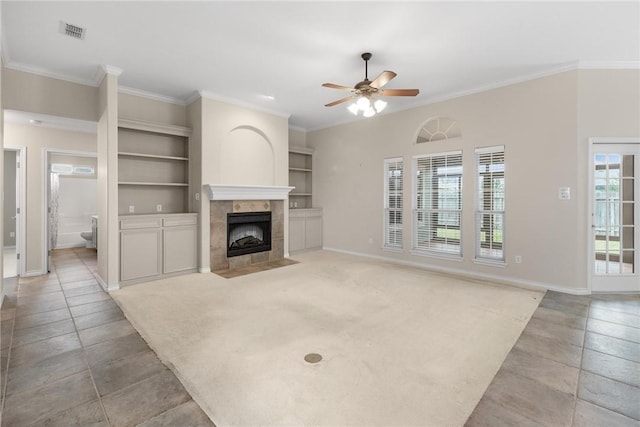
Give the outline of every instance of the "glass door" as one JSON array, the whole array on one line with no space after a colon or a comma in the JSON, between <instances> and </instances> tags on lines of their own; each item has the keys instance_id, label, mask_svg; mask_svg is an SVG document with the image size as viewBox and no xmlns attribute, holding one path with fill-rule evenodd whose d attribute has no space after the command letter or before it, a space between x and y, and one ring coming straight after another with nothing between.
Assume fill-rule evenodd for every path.
<instances>
[{"instance_id":1,"label":"glass door","mask_svg":"<svg viewBox=\"0 0 640 427\"><path fill-rule=\"evenodd\" d=\"M638 272L639 254L637 247L640 240L640 207L637 203L640 198L640 186L637 181L640 174L640 144L628 143L630 144L594 144L592 152L592 224L591 254L592 258L592 292L623 292L640 291L640 276Z\"/></svg>"}]
</instances>

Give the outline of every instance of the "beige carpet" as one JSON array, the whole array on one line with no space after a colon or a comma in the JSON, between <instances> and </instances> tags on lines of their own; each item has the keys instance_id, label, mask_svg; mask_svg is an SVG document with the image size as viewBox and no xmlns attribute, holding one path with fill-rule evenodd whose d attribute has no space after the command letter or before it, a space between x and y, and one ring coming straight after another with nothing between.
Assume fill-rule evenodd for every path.
<instances>
[{"instance_id":1,"label":"beige carpet","mask_svg":"<svg viewBox=\"0 0 640 427\"><path fill-rule=\"evenodd\" d=\"M131 286L112 294L131 322L184 383L193 396L218 426L288 425L359 426L461 426L465 422L540 301L544 293L503 286L495 286L337 253L318 251L297 255L298 264L226 280L213 274L196 274ZM322 354L324 360L314 365L304 361L305 354L313 352Z\"/></svg>"}]
</instances>

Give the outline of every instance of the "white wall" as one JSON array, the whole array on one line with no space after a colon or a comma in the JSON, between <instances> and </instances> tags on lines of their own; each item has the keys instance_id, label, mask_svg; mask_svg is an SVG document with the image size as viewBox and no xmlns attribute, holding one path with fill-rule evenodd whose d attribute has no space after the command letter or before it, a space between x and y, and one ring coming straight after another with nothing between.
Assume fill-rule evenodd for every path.
<instances>
[{"instance_id":1,"label":"white wall","mask_svg":"<svg viewBox=\"0 0 640 427\"><path fill-rule=\"evenodd\" d=\"M200 141L200 153L199 164L194 167L201 171L199 184L271 185L288 186L288 118L246 108L207 98L200 98L189 107L189 123L194 126L194 141ZM200 199L200 258L199 267L202 272L209 269L210 216L209 201L205 193ZM288 253L288 228L285 232L285 253ZM288 224L288 211L285 209L285 220Z\"/></svg>"},{"instance_id":2,"label":"white wall","mask_svg":"<svg viewBox=\"0 0 640 427\"><path fill-rule=\"evenodd\" d=\"M308 145L315 148L314 165L314 205L322 207L324 214L324 247L394 259L433 268L527 285L537 285L579 293L587 292L586 225L586 158L583 154L584 134L612 130L610 126L587 129L579 123L605 113L585 113L591 106L606 101L598 110L605 109L620 122L616 131L617 135L638 136L638 71L606 72L604 77L595 71L572 71L480 93L309 133L307 137ZM464 172L463 185L463 261L452 261L410 255L412 210L411 161L415 154L444 152L463 149ZM505 145L506 160L506 266L492 267L474 263L474 147ZM382 250L383 159L398 156L405 158L404 252L394 253ZM462 138L416 145L414 141L419 128L427 119L436 116L448 116L459 121ZM558 200L558 187L571 187L574 197L568 201ZM515 254L522 256L522 264L513 263Z\"/></svg>"},{"instance_id":3,"label":"white wall","mask_svg":"<svg viewBox=\"0 0 640 427\"><path fill-rule=\"evenodd\" d=\"M96 178L91 178L59 175L58 210L57 245L54 249L85 246L86 242L80 235L81 232L91 231L92 223L92 216L97 214L97 182Z\"/></svg>"},{"instance_id":4,"label":"white wall","mask_svg":"<svg viewBox=\"0 0 640 427\"><path fill-rule=\"evenodd\" d=\"M11 148L26 147L26 173L27 177L26 190L26 231L24 252L27 275L44 274L45 261L43 257L45 241L43 226L43 202L46 189L43 184L44 176L45 161L43 157L45 149L80 151L96 153L96 134L68 131L30 125L23 125L12 123L5 123L4 146Z\"/></svg>"}]
</instances>

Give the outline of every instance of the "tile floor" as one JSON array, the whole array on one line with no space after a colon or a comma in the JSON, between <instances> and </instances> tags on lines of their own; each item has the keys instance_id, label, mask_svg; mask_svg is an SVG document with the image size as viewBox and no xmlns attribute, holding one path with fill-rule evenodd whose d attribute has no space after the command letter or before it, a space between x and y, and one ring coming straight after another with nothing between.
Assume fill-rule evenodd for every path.
<instances>
[{"instance_id":1,"label":"tile floor","mask_svg":"<svg viewBox=\"0 0 640 427\"><path fill-rule=\"evenodd\" d=\"M46 276L5 283L7 294L0 314L2 321L0 337L3 399L2 426L46 425L51 426L131 426L135 425L154 426L213 425L170 371L159 360L129 323L108 294L104 293L95 280L95 252L87 249L55 251L53 258L54 271ZM548 292L467 422L466 426L640 426L640 296L574 296L553 292Z\"/></svg>"},{"instance_id":2,"label":"tile floor","mask_svg":"<svg viewBox=\"0 0 640 427\"><path fill-rule=\"evenodd\" d=\"M640 426L640 295L609 295L575 296L548 291L467 422L466 426L496 426L500 425L527 426Z\"/></svg>"},{"instance_id":3,"label":"tile floor","mask_svg":"<svg viewBox=\"0 0 640 427\"><path fill-rule=\"evenodd\" d=\"M129 323L111 297L103 291L94 278L96 267L95 250L79 248L55 251L52 259L53 271L45 276L21 279L6 286L7 292L1 312L2 320L0 337L3 399L2 426L44 425L49 426L183 426L209 426L213 425L175 376L157 357Z\"/></svg>"}]
</instances>

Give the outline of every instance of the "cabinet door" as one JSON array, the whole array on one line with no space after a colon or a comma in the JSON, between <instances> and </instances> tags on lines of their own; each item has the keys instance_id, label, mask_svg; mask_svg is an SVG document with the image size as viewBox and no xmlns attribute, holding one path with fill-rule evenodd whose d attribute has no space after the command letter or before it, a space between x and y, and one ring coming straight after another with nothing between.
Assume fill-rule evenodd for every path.
<instances>
[{"instance_id":1,"label":"cabinet door","mask_svg":"<svg viewBox=\"0 0 640 427\"><path fill-rule=\"evenodd\" d=\"M305 238L305 246L308 250L308 248L316 248L322 246L322 218L323 217L319 216L306 217Z\"/></svg>"},{"instance_id":2,"label":"cabinet door","mask_svg":"<svg viewBox=\"0 0 640 427\"><path fill-rule=\"evenodd\" d=\"M121 255L121 280L123 281L154 276L162 273L162 260L161 256L162 242L162 235L161 229L153 228L155 229L149 229L129 230L121 231L120 237Z\"/></svg>"},{"instance_id":3,"label":"cabinet door","mask_svg":"<svg viewBox=\"0 0 640 427\"><path fill-rule=\"evenodd\" d=\"M306 222L304 217L290 217L289 222L289 251L295 251L305 249L305 222Z\"/></svg>"},{"instance_id":4,"label":"cabinet door","mask_svg":"<svg viewBox=\"0 0 640 427\"><path fill-rule=\"evenodd\" d=\"M171 273L197 268L197 252L196 248L197 230L196 226L178 226L176 227L166 227L164 231L164 273Z\"/></svg>"}]
</instances>

